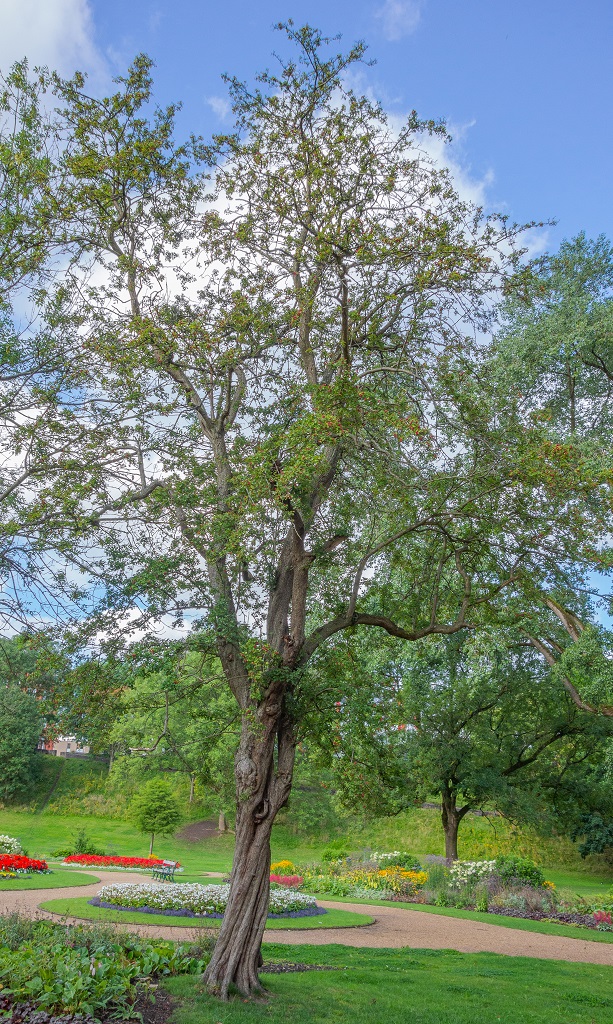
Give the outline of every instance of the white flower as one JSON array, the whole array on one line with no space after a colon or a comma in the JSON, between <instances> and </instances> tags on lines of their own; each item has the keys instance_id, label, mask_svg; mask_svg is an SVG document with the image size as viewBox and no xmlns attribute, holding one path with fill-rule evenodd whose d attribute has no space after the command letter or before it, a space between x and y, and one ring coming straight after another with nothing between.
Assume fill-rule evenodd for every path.
<instances>
[{"instance_id":1,"label":"white flower","mask_svg":"<svg viewBox=\"0 0 613 1024\"><path fill-rule=\"evenodd\" d=\"M145 906L162 910L189 910L198 915L224 913L229 897L230 885L204 885L197 883L169 883L165 884L137 883L123 883L103 886L98 892L97 897L102 903L113 903L119 906L138 908ZM275 888L270 891L269 914L281 914L316 907L315 897L283 887Z\"/></svg>"},{"instance_id":2,"label":"white flower","mask_svg":"<svg viewBox=\"0 0 613 1024\"><path fill-rule=\"evenodd\" d=\"M0 835L0 854L20 854L22 851L21 843L18 839L7 835Z\"/></svg>"},{"instance_id":3,"label":"white flower","mask_svg":"<svg viewBox=\"0 0 613 1024\"><path fill-rule=\"evenodd\" d=\"M452 886L457 887L475 882L492 874L495 870L496 860L482 861L464 862L456 861L449 870L450 881Z\"/></svg>"}]
</instances>

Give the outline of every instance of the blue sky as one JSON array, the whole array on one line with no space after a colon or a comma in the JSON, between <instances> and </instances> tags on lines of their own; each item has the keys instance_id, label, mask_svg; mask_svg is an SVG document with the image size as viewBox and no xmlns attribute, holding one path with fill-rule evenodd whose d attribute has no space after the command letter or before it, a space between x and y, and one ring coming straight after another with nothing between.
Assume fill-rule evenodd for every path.
<instances>
[{"instance_id":1,"label":"blue sky","mask_svg":"<svg viewBox=\"0 0 613 1024\"><path fill-rule=\"evenodd\" d=\"M519 221L555 219L559 222L543 236L548 248L581 230L613 236L610 171L613 142L613 2L607 0L445 0L250 0L130 0L2 0L0 7L0 67L27 52L33 62L46 62L67 72L78 66L89 70L100 87L124 68L137 51L147 51L157 62L157 95L160 101L183 100L182 128L206 135L223 127L224 71L246 78L271 63L271 52L283 44L272 25L291 16L297 24L309 22L331 35L342 32L345 44L364 38L377 65L365 73L364 80L390 111L399 114L415 108L422 117L446 118L455 137L454 161L462 166L465 176L484 187L488 207L506 212Z\"/></svg>"}]
</instances>

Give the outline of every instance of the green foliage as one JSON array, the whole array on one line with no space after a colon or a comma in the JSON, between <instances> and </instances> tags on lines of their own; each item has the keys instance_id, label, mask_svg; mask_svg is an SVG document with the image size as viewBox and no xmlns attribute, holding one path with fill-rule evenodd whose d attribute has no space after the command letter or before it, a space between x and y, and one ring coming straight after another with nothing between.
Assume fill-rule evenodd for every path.
<instances>
[{"instance_id":1,"label":"green foliage","mask_svg":"<svg viewBox=\"0 0 613 1024\"><path fill-rule=\"evenodd\" d=\"M139 989L146 979L184 973L199 973L206 962L207 954L194 955L188 947L167 942L142 940L135 936L119 935L114 930L101 927L55 925L45 921L31 922L15 915L0 919L0 977L4 993L17 1002L32 1001L38 1009L57 1014L88 1014L98 1017L104 1015L114 1019L124 1019L133 1015L132 1005Z\"/></svg>"},{"instance_id":2,"label":"green foliage","mask_svg":"<svg viewBox=\"0 0 613 1024\"><path fill-rule=\"evenodd\" d=\"M476 891L475 900L475 910L479 912L488 913L489 897L487 887L483 886L479 886Z\"/></svg>"},{"instance_id":3,"label":"green foliage","mask_svg":"<svg viewBox=\"0 0 613 1024\"><path fill-rule=\"evenodd\" d=\"M0 799L13 800L28 790L34 779L36 764L36 749L41 733L42 721L35 697L21 689L18 685L9 683L4 685L0 684L0 762L2 769L0 776Z\"/></svg>"},{"instance_id":4,"label":"green foliage","mask_svg":"<svg viewBox=\"0 0 613 1024\"><path fill-rule=\"evenodd\" d=\"M444 807L449 833L460 827L461 838L468 827L467 813L473 808L499 809L506 817L546 833L569 828L579 807L607 803L607 785L601 782L603 757L609 746L612 727L608 720L579 712L554 674L545 667L537 653L517 644L512 632L485 628L473 637L431 638L411 645L400 659L390 644L366 645L357 637L343 643L343 660L334 657L321 661L318 669L339 700L330 711L328 732L319 732L318 741L345 808L361 807L374 816L393 814L417 801L430 801L435 794ZM460 840L461 856L467 860L469 856Z\"/></svg>"},{"instance_id":5,"label":"green foliage","mask_svg":"<svg viewBox=\"0 0 613 1024\"><path fill-rule=\"evenodd\" d=\"M182 813L170 786L165 781L158 779L151 779L135 797L132 802L131 812L133 820L138 830L151 835L150 853L152 851L154 838L156 834L163 836L174 834L182 819Z\"/></svg>"},{"instance_id":6,"label":"green foliage","mask_svg":"<svg viewBox=\"0 0 613 1024\"><path fill-rule=\"evenodd\" d=\"M537 888L542 887L545 880L542 870L533 862L527 858L509 855L502 855L496 858L496 872L503 882L522 882Z\"/></svg>"},{"instance_id":7,"label":"green foliage","mask_svg":"<svg viewBox=\"0 0 613 1024\"><path fill-rule=\"evenodd\" d=\"M350 850L346 840L342 839L338 839L328 843L321 855L321 860L325 863L331 862L345 857L349 854Z\"/></svg>"},{"instance_id":8,"label":"green foliage","mask_svg":"<svg viewBox=\"0 0 613 1024\"><path fill-rule=\"evenodd\" d=\"M582 840L578 848L582 858L595 854L607 853L613 849L613 820L604 818L601 814L594 812L582 816L573 833L573 838Z\"/></svg>"}]
</instances>

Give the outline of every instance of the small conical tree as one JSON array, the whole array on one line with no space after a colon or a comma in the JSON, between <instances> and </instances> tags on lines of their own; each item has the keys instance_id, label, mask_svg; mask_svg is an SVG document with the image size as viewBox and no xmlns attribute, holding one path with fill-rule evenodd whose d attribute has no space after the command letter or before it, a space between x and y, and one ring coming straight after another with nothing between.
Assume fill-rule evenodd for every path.
<instances>
[{"instance_id":1,"label":"small conical tree","mask_svg":"<svg viewBox=\"0 0 613 1024\"><path fill-rule=\"evenodd\" d=\"M139 831L150 836L150 843L149 856L152 856L155 835L169 835L174 834L182 818L181 810L175 797L168 783L159 779L151 779L133 799L131 807L132 818Z\"/></svg>"}]
</instances>

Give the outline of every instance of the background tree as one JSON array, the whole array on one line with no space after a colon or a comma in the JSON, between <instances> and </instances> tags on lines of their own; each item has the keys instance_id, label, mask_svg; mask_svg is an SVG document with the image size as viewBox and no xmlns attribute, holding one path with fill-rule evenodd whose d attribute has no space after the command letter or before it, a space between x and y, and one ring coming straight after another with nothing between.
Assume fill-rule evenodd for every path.
<instances>
[{"instance_id":1,"label":"background tree","mask_svg":"<svg viewBox=\"0 0 613 1024\"><path fill-rule=\"evenodd\" d=\"M38 742L41 736L42 720L35 696L23 691L15 682L2 682L0 686L0 761L2 768L0 779L0 798L7 800L11 800L27 791L36 776L36 762Z\"/></svg>"},{"instance_id":2,"label":"background tree","mask_svg":"<svg viewBox=\"0 0 613 1024\"><path fill-rule=\"evenodd\" d=\"M158 112L150 124L141 113L151 94L150 63L140 57L114 96L98 101L70 84L62 90L64 125L77 142L70 153L72 217L104 283L82 288L83 265L73 264L56 301L56 323L87 358L92 396L120 403L126 497L80 517L84 545L95 528L106 555L107 601L93 628L114 628L118 612L143 608L150 623L167 612L196 614L241 712L241 735L236 761L236 848L228 907L206 978L212 990L226 996L232 983L246 994L257 991L261 940L266 919L271 828L291 789L297 731L312 693L304 672L319 650L342 631L375 628L404 641L463 630L506 588L547 576L554 539L562 559L584 559L597 527L583 515L584 492L593 487L582 466L553 450L539 426L521 425L480 370L483 354L469 337L488 323L489 300L517 265L514 228L460 200L446 171L435 168L420 148L422 133L445 131L412 115L397 133L378 106L344 86L347 70L363 58L363 46L331 57L319 32L285 27L297 55L282 63L279 75L264 74L254 90L231 79L237 133L219 141L214 198L229 200L228 211L199 214L203 181L190 175L190 161L205 155L197 142L179 147L172 139L174 108ZM566 495L563 503L543 509L542 483Z\"/></svg>"},{"instance_id":3,"label":"background tree","mask_svg":"<svg viewBox=\"0 0 613 1024\"><path fill-rule=\"evenodd\" d=\"M236 705L226 687L221 685L221 667L193 651L179 654L167 653L150 666L154 671L146 672L144 665L123 692L122 705L108 734L108 741L118 753L129 754L131 762L138 761L147 772L178 772L186 775L190 782L189 803L193 801L196 781L206 799L219 801L219 811L226 813L233 804L233 759L238 739L238 714Z\"/></svg>"},{"instance_id":4,"label":"background tree","mask_svg":"<svg viewBox=\"0 0 613 1024\"><path fill-rule=\"evenodd\" d=\"M328 751L346 804L366 806L373 813L393 813L415 803L436 798L441 802L446 857L451 861L458 858L458 830L465 815L476 808L497 810L515 822L529 824L544 831L557 825L569 828L569 812L576 822L580 808L607 806L602 788L595 785L595 768L607 749L611 734L610 723L579 711L568 696L561 697L559 685L530 649L504 646L503 636L483 633L475 637L430 640L413 646L400 663L389 650L365 657L357 644L346 670L346 694L339 708L336 729L329 733ZM363 678L358 699L353 699L356 674L371 675L371 685Z\"/></svg>"},{"instance_id":5,"label":"background tree","mask_svg":"<svg viewBox=\"0 0 613 1024\"><path fill-rule=\"evenodd\" d=\"M140 832L150 835L149 857L153 854L155 835L165 836L174 835L182 819L181 811L171 788L165 780L155 779L149 780L143 787L140 793L135 796L132 802L131 809L132 820Z\"/></svg>"},{"instance_id":6,"label":"background tree","mask_svg":"<svg viewBox=\"0 0 613 1024\"><path fill-rule=\"evenodd\" d=\"M600 539L591 552L591 562L602 576L583 578L576 561L560 558L558 552L551 550L552 575L546 588L532 591L531 607L521 609L526 634L580 709L613 716L613 670L607 653L611 647L611 634L595 623L594 608L586 607L585 594L591 593L593 604L610 604L611 594L604 600L597 592L613 563L607 524L613 461L611 403L613 376L613 247L603 235L592 241L582 234L563 242L558 252L536 260L532 274L504 302L500 311L501 323L493 353L492 371L504 392L516 394L517 414L524 423L540 421L551 446L566 459L580 459L593 484L590 515L602 524ZM564 500L561 495L550 495L555 500Z\"/></svg>"}]
</instances>

